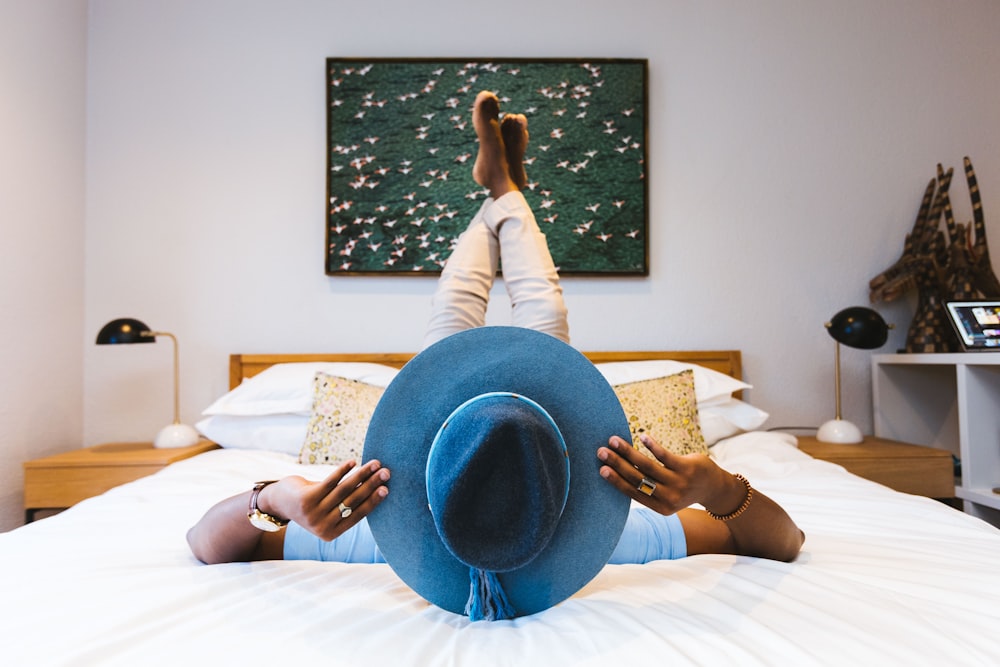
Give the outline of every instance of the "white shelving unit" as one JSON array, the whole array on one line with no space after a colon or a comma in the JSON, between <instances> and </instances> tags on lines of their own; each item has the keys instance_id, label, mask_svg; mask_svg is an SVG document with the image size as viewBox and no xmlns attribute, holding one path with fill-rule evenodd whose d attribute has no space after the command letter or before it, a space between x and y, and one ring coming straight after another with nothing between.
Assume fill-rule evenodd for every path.
<instances>
[{"instance_id":1,"label":"white shelving unit","mask_svg":"<svg viewBox=\"0 0 1000 667\"><path fill-rule=\"evenodd\" d=\"M1000 488L1000 352L928 354L881 354L872 356L873 403L875 436L949 450L961 459L961 477L956 486L956 496L964 501L965 511L1000 527L1000 493L994 493L993 488Z\"/></svg>"}]
</instances>

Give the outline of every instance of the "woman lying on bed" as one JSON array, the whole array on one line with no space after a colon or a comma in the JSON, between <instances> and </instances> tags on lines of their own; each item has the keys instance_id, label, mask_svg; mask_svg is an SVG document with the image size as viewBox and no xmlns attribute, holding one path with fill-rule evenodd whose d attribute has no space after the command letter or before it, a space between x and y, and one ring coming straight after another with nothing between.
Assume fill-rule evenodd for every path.
<instances>
[{"instance_id":1,"label":"woman lying on bed","mask_svg":"<svg viewBox=\"0 0 1000 667\"><path fill-rule=\"evenodd\" d=\"M473 171L474 180L488 189L491 195L462 235L439 280L424 347L455 333L483 325L490 291L501 254L503 277L511 300L513 325L541 331L569 343L567 316L559 280L544 237L520 190L526 182L522 160L528 140L526 117L507 114L500 123L498 99L485 91L477 96L472 117L480 145ZM704 454L674 455L646 435L641 440L658 461L653 461L615 435L596 450L602 477L624 494L645 506L631 511L611 563L638 563L704 553L740 554L786 561L795 559L805 537L782 508L765 495L753 489L745 478L725 472ZM296 475L264 484L214 505L187 535L194 556L206 563L280 559L310 559L352 562L383 562L364 518L389 494L390 471L374 459L352 472L354 461L337 466L325 480L314 483ZM595 433L595 446L608 436ZM699 503L705 510L688 507Z\"/></svg>"}]
</instances>

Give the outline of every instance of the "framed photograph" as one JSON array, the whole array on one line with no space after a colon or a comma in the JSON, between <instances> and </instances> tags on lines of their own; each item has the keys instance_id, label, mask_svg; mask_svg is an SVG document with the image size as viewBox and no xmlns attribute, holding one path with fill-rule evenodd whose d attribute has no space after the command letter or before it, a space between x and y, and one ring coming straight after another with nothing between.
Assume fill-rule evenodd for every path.
<instances>
[{"instance_id":1,"label":"framed photograph","mask_svg":"<svg viewBox=\"0 0 1000 667\"><path fill-rule=\"evenodd\" d=\"M501 111L526 115L530 139L524 160L529 182L524 193L546 238L561 275L648 275L647 148L647 61L643 59L377 59L331 58L327 60L327 195L326 274L331 275L439 274L457 239L486 198L487 192L473 181L471 172L478 146L471 120L471 107L480 90L494 91L500 99Z\"/></svg>"}]
</instances>

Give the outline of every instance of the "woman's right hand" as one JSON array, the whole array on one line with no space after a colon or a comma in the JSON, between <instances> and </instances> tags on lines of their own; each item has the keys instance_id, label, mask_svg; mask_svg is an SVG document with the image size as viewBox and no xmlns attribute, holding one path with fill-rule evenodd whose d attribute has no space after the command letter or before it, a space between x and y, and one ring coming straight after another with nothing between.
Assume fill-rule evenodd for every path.
<instances>
[{"instance_id":1,"label":"woman's right hand","mask_svg":"<svg viewBox=\"0 0 1000 667\"><path fill-rule=\"evenodd\" d=\"M258 497L258 506L262 511L282 519L293 521L325 541L331 541L345 532L369 514L388 494L387 484L391 473L376 460L357 468L353 460L339 465L322 481L311 481L299 476L287 477L263 489Z\"/></svg>"}]
</instances>

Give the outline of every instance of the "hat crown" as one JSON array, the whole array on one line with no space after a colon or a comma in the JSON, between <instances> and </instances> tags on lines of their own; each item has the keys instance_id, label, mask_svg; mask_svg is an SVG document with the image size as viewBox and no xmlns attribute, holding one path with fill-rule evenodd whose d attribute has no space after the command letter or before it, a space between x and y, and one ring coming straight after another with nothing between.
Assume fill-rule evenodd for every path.
<instances>
[{"instance_id":1,"label":"hat crown","mask_svg":"<svg viewBox=\"0 0 1000 667\"><path fill-rule=\"evenodd\" d=\"M473 568L495 572L503 572L522 567L545 548L558 526L569 490L569 460L563 436L549 414L531 399L510 392L490 392L475 397L460 405L441 426L428 453L426 472L427 497L434 523L442 542L457 559Z\"/></svg>"}]
</instances>

